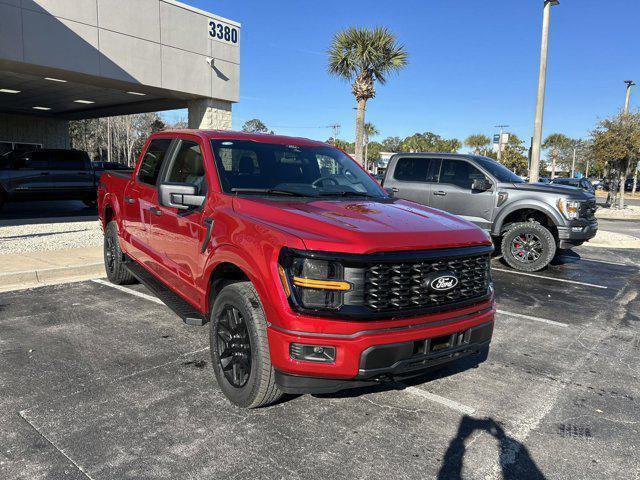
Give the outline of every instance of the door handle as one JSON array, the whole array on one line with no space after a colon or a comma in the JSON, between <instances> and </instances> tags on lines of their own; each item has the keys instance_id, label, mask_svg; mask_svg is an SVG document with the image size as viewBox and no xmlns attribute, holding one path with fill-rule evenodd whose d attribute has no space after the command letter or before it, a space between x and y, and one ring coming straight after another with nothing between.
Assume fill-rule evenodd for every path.
<instances>
[{"instance_id":1,"label":"door handle","mask_svg":"<svg viewBox=\"0 0 640 480\"><path fill-rule=\"evenodd\" d=\"M443 191L437 191L433 193L435 194L433 195L440 196L446 196L447 193Z\"/></svg>"},{"instance_id":2,"label":"door handle","mask_svg":"<svg viewBox=\"0 0 640 480\"><path fill-rule=\"evenodd\" d=\"M397 187L393 187L391 188L392 192L396 192L395 193L399 192L399 189Z\"/></svg>"},{"instance_id":3,"label":"door handle","mask_svg":"<svg viewBox=\"0 0 640 480\"><path fill-rule=\"evenodd\" d=\"M151 213L152 213L157 216L161 216L162 215L162 211L159 208L155 207L150 207L149 209Z\"/></svg>"},{"instance_id":4,"label":"door handle","mask_svg":"<svg viewBox=\"0 0 640 480\"><path fill-rule=\"evenodd\" d=\"M135 199L131 197L125 196L124 199L125 202L129 204L133 204L135 203Z\"/></svg>"}]
</instances>

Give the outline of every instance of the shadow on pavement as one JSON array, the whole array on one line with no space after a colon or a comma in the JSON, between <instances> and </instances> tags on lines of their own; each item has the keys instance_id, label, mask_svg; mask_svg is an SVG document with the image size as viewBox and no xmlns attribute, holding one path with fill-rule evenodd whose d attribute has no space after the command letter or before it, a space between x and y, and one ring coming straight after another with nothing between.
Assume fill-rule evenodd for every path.
<instances>
[{"instance_id":1,"label":"shadow on pavement","mask_svg":"<svg viewBox=\"0 0 640 480\"><path fill-rule=\"evenodd\" d=\"M475 418L464 414L460 422L456 436L452 439L447 450L437 477L439 480L462 479L462 472L464 456L466 452L465 442L477 431L483 431L490 434L499 442L499 462L502 473L502 478L509 480L523 479L540 480L545 479L545 477L532 459L526 447L522 443L507 435L503 428L492 418Z\"/></svg>"}]
</instances>

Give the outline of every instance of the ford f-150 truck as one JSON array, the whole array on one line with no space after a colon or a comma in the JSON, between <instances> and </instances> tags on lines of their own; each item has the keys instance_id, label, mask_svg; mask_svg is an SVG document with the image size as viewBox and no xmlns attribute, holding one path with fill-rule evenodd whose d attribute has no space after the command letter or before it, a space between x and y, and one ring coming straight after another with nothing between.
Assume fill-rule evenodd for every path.
<instances>
[{"instance_id":1,"label":"ford f-150 truck","mask_svg":"<svg viewBox=\"0 0 640 480\"><path fill-rule=\"evenodd\" d=\"M147 142L133 171L104 172L98 185L98 208L105 235L104 258L109 280L119 285L141 280L189 325L210 324L210 347L213 369L221 390L235 405L256 408L273 402L284 393L324 393L419 375L434 367L469 356L468 366L485 361L492 334L495 308L490 270L491 238L483 230L458 217L388 195L349 155L327 144L300 138L216 131L182 130L154 133Z\"/></svg>"}]
</instances>

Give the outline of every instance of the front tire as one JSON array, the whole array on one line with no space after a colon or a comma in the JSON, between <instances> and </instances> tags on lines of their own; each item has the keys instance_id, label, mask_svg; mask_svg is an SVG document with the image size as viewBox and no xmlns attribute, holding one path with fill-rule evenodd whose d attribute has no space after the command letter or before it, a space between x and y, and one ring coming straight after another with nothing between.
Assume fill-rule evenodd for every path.
<instances>
[{"instance_id":1,"label":"front tire","mask_svg":"<svg viewBox=\"0 0 640 480\"><path fill-rule=\"evenodd\" d=\"M538 271L546 267L552 260L556 252L556 242L552 233L542 225L536 222L521 222L513 225L505 232L502 238L501 247L503 258L508 265L519 271L532 272Z\"/></svg>"},{"instance_id":2,"label":"front tire","mask_svg":"<svg viewBox=\"0 0 640 480\"><path fill-rule=\"evenodd\" d=\"M123 261L124 256L120 246L116 221L112 221L107 224L104 237L104 260L105 268L109 281L117 285L126 285L136 283L136 279L125 266Z\"/></svg>"},{"instance_id":3,"label":"front tire","mask_svg":"<svg viewBox=\"0 0 640 480\"><path fill-rule=\"evenodd\" d=\"M235 405L245 408L256 408L275 403L282 395L275 383L275 372L271 363L266 326L266 321L260 300L254 287L250 282L238 282L226 285L218 295L212 307L210 333L210 350L215 376L224 395Z\"/></svg>"}]
</instances>

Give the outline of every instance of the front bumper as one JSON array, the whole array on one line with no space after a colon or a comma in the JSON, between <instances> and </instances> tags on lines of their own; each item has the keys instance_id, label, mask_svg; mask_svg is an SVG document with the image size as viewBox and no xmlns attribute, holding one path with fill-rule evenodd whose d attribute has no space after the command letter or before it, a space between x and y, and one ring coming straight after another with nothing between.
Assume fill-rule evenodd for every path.
<instances>
[{"instance_id":1,"label":"front bumper","mask_svg":"<svg viewBox=\"0 0 640 480\"><path fill-rule=\"evenodd\" d=\"M405 378L418 375L438 365L455 361L466 356L474 355L478 364L486 358L493 329L494 303L486 302L481 310L457 316L452 312L451 317L443 321L434 321L393 328L360 331L347 335L336 335L313 332L293 332L272 326L268 330L271 358L276 371L276 381L281 390L287 393L328 393L344 389L374 384L389 378ZM289 356L290 343L332 346L336 348L336 357L334 363L324 363L294 360Z\"/></svg>"},{"instance_id":2,"label":"front bumper","mask_svg":"<svg viewBox=\"0 0 640 480\"><path fill-rule=\"evenodd\" d=\"M591 219L579 219L571 221L568 226L557 226L560 243L559 247L565 249L577 246L593 238L597 234L598 228L598 223L596 218Z\"/></svg>"}]
</instances>

